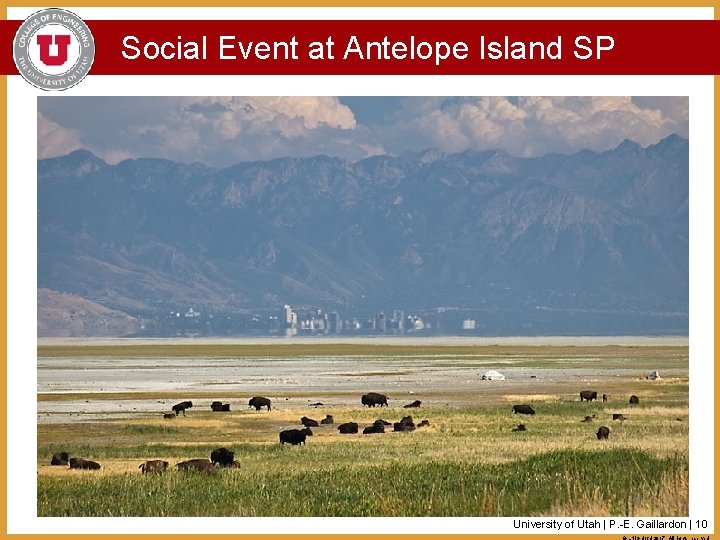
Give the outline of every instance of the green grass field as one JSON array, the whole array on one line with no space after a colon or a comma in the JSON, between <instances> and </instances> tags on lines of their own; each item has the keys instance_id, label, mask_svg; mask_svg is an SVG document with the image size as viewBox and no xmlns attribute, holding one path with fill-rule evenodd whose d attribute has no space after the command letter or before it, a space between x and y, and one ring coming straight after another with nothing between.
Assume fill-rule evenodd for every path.
<instances>
[{"instance_id":1,"label":"green grass field","mask_svg":"<svg viewBox=\"0 0 720 540\"><path fill-rule=\"evenodd\" d=\"M512 348L501 349L464 349L455 362L469 362L488 354L510 356L515 362L551 370L600 365L608 377L602 388L612 396L609 402L581 403L575 395L576 383L514 388L513 394L458 391L447 404L428 387L423 393L421 409L404 409L395 401L390 408L370 409L358 405L316 409L281 408L270 411L234 410L229 413L212 413L205 406L188 410L187 416L165 421L161 416L38 425L38 516L578 516L633 515L679 516L688 515L688 380L686 376L651 382L613 376L612 369L633 365L641 373L653 369L687 369L687 347ZM427 418L431 425L408 433L340 435L334 426L350 419L365 427L380 417L394 422L411 413L416 423ZM209 475L174 471L172 465L189 458L206 457L220 445L233 450L240 467ZM282 429L299 425L302 414L318 419L329 413L335 416L336 425L316 427L304 446L280 446L277 434ZM61 451L103 463L102 471L79 471L48 465L52 453ZM399 356L392 369L413 369L426 349L383 351ZM137 465L149 459L165 459L172 466L163 476L141 475ZM70 397L114 400L157 398L157 394L90 394ZM538 413L533 416L512 415L511 404L530 403ZM441 363L452 362L457 350L432 351ZM39 350L40 356L73 356L78 350ZM612 432L608 441L598 441L595 434L599 425L608 425ZM191 352L208 356L231 354L223 347ZM93 349L93 355L126 354L127 349ZM641 396L641 405L631 407L626 400L631 392ZM623 422L611 420L616 411L629 417ZM519 422L527 425L526 432L512 432ZM50 394L41 394L38 401L60 399ZM580 422L585 416L595 414L591 423ZM135 353L153 355L155 350L143 349ZM210 399L200 391L192 399ZM302 388L290 396L303 397ZM272 349L280 356L289 352Z\"/></svg>"}]
</instances>

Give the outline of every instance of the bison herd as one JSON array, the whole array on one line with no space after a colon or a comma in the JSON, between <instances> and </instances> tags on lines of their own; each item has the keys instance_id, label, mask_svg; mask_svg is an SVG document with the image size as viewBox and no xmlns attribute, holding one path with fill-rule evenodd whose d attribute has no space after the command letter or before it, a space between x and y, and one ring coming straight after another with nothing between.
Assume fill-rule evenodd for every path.
<instances>
[{"instance_id":1,"label":"bison herd","mask_svg":"<svg viewBox=\"0 0 720 540\"><path fill-rule=\"evenodd\" d=\"M209 458L197 458L180 462L175 465L176 470L213 473L219 468L230 468L239 467L239 463L234 459L234 452L223 447L212 451ZM298 421L305 427L281 430L279 434L279 442L281 446L288 444L293 446L305 445L307 437L314 435L311 429L335 424L335 418L328 414L320 421L304 416ZM426 418L416 425L412 416L405 416L397 422L392 422L379 418L362 429L362 434L383 434L390 425L393 432L408 432L431 425ZM69 456L67 452L60 452L52 455L50 464L56 466L67 466L71 469L98 470L103 467L95 461ZM142 474L159 474L168 470L169 462L156 459L142 463L138 466ZM382 394L371 392L361 396L361 404L368 407L383 406L388 407L388 397ZM264 408L271 411L271 400L265 397L256 396L249 399L248 406L258 411ZM192 401L183 401L172 406L172 413L163 413L164 418L173 418L193 407ZM361 426L352 420L337 425L336 429L341 434L358 434ZM536 411L529 404L514 404L512 408L512 414L535 415ZM591 402L597 400L598 392L589 390L584 390L579 393L580 401ZM223 412L230 411L230 404L225 404L220 401L213 401L210 406L212 412ZM598 428L596 434L597 440L608 440L611 428L603 425ZM622 422L628 418L622 413L612 413L612 420ZM422 402L416 399L402 408L419 408ZM511 430L517 432L527 432L526 424L519 424ZM639 397L633 394L629 399L629 405L639 405ZM592 423L597 415L586 415L581 422ZM607 394L602 394L602 402L608 402ZM316 406L323 405L317 402Z\"/></svg>"},{"instance_id":2,"label":"bison herd","mask_svg":"<svg viewBox=\"0 0 720 540\"><path fill-rule=\"evenodd\" d=\"M524 404L517 404L512 407L513 414L536 415L535 411L530 405ZM581 402L591 402L598 399L598 392L590 390L584 390L579 393ZM606 426L600 426L596 434L597 440L605 440L609 439L610 432L610 428ZM623 422L629 418L621 413L612 413L612 420ZM596 414L587 415L579 422L588 423L595 421ZM511 430L514 432L520 432L527 431L526 424L520 424ZM635 395L631 395L629 399L629 404L634 405L639 404L639 398ZM601 395L603 402L608 402L609 397L606 393Z\"/></svg>"}]
</instances>

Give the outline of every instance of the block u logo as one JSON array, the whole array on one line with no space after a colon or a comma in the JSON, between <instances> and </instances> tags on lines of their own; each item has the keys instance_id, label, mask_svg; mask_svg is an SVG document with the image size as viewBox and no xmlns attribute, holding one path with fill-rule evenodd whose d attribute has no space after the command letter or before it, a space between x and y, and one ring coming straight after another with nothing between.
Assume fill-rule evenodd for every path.
<instances>
[{"instance_id":1,"label":"block u logo","mask_svg":"<svg viewBox=\"0 0 720 540\"><path fill-rule=\"evenodd\" d=\"M36 36L40 51L40 60L47 66L62 66L68 59L68 49L71 42L71 36L66 34L55 35L45 34L39 34ZM56 54L52 55L51 47L54 43L57 48Z\"/></svg>"}]
</instances>

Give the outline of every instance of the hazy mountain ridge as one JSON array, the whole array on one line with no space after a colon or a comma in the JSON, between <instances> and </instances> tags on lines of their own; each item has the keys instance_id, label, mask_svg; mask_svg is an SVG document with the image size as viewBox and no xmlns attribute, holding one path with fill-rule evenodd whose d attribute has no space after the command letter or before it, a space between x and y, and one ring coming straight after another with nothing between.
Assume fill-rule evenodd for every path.
<instances>
[{"instance_id":1,"label":"hazy mountain ridge","mask_svg":"<svg viewBox=\"0 0 720 540\"><path fill-rule=\"evenodd\" d=\"M647 149L627 140L611 151L517 158L498 150L447 155L434 151L398 156L377 156L354 163L326 156L246 162L221 170L154 159L127 160L113 166L84 151L38 162L38 286L74 294L108 307L137 315L172 306L231 311L279 307L283 303L310 306L375 309L446 306L493 308L688 313L688 141L672 135Z\"/></svg>"}]
</instances>

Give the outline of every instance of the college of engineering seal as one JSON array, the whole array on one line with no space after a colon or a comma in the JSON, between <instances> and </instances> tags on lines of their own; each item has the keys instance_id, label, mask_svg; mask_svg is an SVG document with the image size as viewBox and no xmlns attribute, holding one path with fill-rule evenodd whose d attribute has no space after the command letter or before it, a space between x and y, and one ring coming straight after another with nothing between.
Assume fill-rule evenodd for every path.
<instances>
[{"instance_id":1,"label":"college of engineering seal","mask_svg":"<svg viewBox=\"0 0 720 540\"><path fill-rule=\"evenodd\" d=\"M61 9L53 8L39 11L30 16L22 23L15 36L13 43L13 57L20 75L31 84L43 90L63 90L76 86L88 73L95 57L95 44L91 31L84 21L74 13Z\"/></svg>"}]
</instances>

